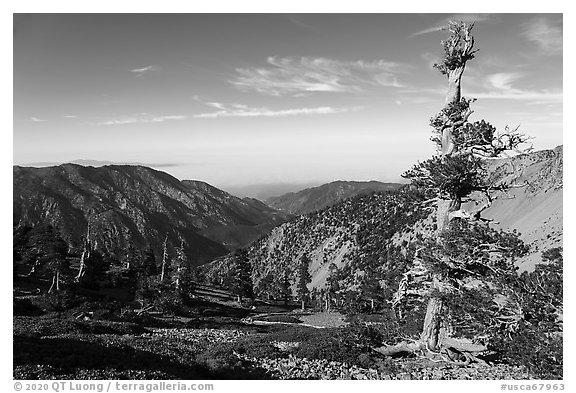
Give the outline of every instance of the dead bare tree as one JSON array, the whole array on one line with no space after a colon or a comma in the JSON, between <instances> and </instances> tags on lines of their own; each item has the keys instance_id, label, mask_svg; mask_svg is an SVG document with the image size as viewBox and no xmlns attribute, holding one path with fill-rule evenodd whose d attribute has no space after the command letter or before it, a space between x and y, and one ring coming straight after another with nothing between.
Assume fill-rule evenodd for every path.
<instances>
[{"instance_id":1,"label":"dead bare tree","mask_svg":"<svg viewBox=\"0 0 576 393\"><path fill-rule=\"evenodd\" d=\"M90 259L91 254L92 250L92 246L90 240L90 224L88 221L87 232L86 236L83 242L83 250L80 259L79 264L79 268L77 276L75 278L75 282L80 282L84 276L86 272L86 261Z\"/></svg>"},{"instance_id":2,"label":"dead bare tree","mask_svg":"<svg viewBox=\"0 0 576 393\"><path fill-rule=\"evenodd\" d=\"M160 282L163 283L165 279L166 271L166 266L168 262L168 254L167 245L168 239L168 235L167 233L163 243L163 254L161 268Z\"/></svg>"}]
</instances>

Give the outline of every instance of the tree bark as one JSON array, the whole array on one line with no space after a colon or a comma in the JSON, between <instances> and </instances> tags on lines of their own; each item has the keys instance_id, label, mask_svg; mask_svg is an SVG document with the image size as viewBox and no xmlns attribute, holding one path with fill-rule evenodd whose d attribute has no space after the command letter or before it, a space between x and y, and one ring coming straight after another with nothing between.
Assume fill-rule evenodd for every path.
<instances>
[{"instance_id":1,"label":"tree bark","mask_svg":"<svg viewBox=\"0 0 576 393\"><path fill-rule=\"evenodd\" d=\"M439 199L437 203L436 223L437 225L437 236L439 240L440 236L447 227L450 221L450 215L454 212L460 210L462 203L460 199Z\"/></svg>"},{"instance_id":2,"label":"tree bark","mask_svg":"<svg viewBox=\"0 0 576 393\"><path fill-rule=\"evenodd\" d=\"M458 103L461 99L461 80L465 67L464 65L454 70L453 70L448 73L448 91L446 96L445 107L452 103ZM454 143L452 139L453 135L453 127L448 127L443 130L441 138L442 145L441 150L442 155L450 155L454 149Z\"/></svg>"},{"instance_id":3,"label":"tree bark","mask_svg":"<svg viewBox=\"0 0 576 393\"><path fill-rule=\"evenodd\" d=\"M460 101L461 97L461 80L465 67L464 65L448 72L448 90L445 102L446 106L452 103Z\"/></svg>"},{"instance_id":4,"label":"tree bark","mask_svg":"<svg viewBox=\"0 0 576 393\"><path fill-rule=\"evenodd\" d=\"M443 337L446 333L445 322L442 317L443 313L443 301L440 296L443 290L441 284L443 279L440 274L434 273L432 279L432 287L433 295L428 302L423 328L421 335L421 339L427 346L431 350L436 351L442 344ZM460 209L461 203L460 199L448 200L439 199L437 213L437 242L440 243L442 234L446 229L450 221L449 217L451 213Z\"/></svg>"},{"instance_id":5,"label":"tree bark","mask_svg":"<svg viewBox=\"0 0 576 393\"><path fill-rule=\"evenodd\" d=\"M430 350L436 351L442 343L441 331L442 323L442 314L444 305L440 293L441 289L440 284L442 279L439 274L435 273L433 276L432 289L434 292L428 302L423 328L420 339L427 347Z\"/></svg>"}]
</instances>

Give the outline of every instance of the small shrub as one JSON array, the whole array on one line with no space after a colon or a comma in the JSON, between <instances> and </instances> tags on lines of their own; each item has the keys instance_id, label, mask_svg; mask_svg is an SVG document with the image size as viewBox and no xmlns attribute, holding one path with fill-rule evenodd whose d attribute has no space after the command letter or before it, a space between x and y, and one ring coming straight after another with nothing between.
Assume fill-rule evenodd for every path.
<instances>
[{"instance_id":1,"label":"small shrub","mask_svg":"<svg viewBox=\"0 0 576 393\"><path fill-rule=\"evenodd\" d=\"M363 353L361 353L358 357L358 362L361 367L368 368L372 365L373 361L369 354Z\"/></svg>"},{"instance_id":2,"label":"small shrub","mask_svg":"<svg viewBox=\"0 0 576 393\"><path fill-rule=\"evenodd\" d=\"M374 359L374 362L371 367L376 369L382 374L388 375L389 374L395 374L399 372L401 368L397 364L393 359L386 357Z\"/></svg>"},{"instance_id":3,"label":"small shrub","mask_svg":"<svg viewBox=\"0 0 576 393\"><path fill-rule=\"evenodd\" d=\"M382 335L375 329L371 327L361 326L349 326L351 327L340 328L318 329L301 336L301 340L292 339L282 341L298 341L302 343L299 346L293 349L292 353L297 357L314 359L324 359L330 361L335 361L364 366L372 364L379 355L371 349L382 344Z\"/></svg>"},{"instance_id":4,"label":"small shrub","mask_svg":"<svg viewBox=\"0 0 576 393\"><path fill-rule=\"evenodd\" d=\"M196 357L197 361L201 364L204 364L209 370L214 371L225 369L232 369L239 359L233 354L233 346L229 343L222 343L203 352Z\"/></svg>"},{"instance_id":5,"label":"small shrub","mask_svg":"<svg viewBox=\"0 0 576 393\"><path fill-rule=\"evenodd\" d=\"M534 331L526 328L522 333L514 336L512 340L493 341L501 355L501 360L508 363L525 367L539 379L547 380L554 379L562 379L563 371L563 341L561 336L541 331Z\"/></svg>"},{"instance_id":6,"label":"small shrub","mask_svg":"<svg viewBox=\"0 0 576 393\"><path fill-rule=\"evenodd\" d=\"M255 337L250 337L241 339L234 343L233 348L236 352L253 358L274 358L283 357L284 353L276 346L274 345L274 341L268 340L270 339L264 336Z\"/></svg>"},{"instance_id":7,"label":"small shrub","mask_svg":"<svg viewBox=\"0 0 576 393\"><path fill-rule=\"evenodd\" d=\"M183 302L182 298L178 294L173 291L169 291L171 292L162 293L159 297L155 299L153 303L156 309L161 312L176 315L187 315Z\"/></svg>"},{"instance_id":8,"label":"small shrub","mask_svg":"<svg viewBox=\"0 0 576 393\"><path fill-rule=\"evenodd\" d=\"M235 343L220 343L202 352L196 356L196 362L205 367L218 379L262 379L266 378L265 370L255 367L249 362L240 360L233 352L242 353L251 357L271 357L265 356L263 352L253 350L260 344L245 342L241 344ZM247 350L245 346L249 346L252 350ZM240 352L243 348L245 352Z\"/></svg>"}]
</instances>

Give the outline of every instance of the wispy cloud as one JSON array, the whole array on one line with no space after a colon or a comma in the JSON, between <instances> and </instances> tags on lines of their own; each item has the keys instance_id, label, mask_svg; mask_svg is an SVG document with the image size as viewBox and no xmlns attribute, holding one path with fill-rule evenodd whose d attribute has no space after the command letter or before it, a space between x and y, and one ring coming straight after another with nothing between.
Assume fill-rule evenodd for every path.
<instances>
[{"instance_id":1,"label":"wispy cloud","mask_svg":"<svg viewBox=\"0 0 576 393\"><path fill-rule=\"evenodd\" d=\"M529 101L546 102L546 103L555 102L562 102L563 94L561 89L549 89L531 90L515 87L517 81L528 76L524 73L516 72L509 72L505 73L497 73L489 75L484 79L484 92L471 92L467 94L471 97L493 99L503 99Z\"/></svg>"},{"instance_id":2,"label":"wispy cloud","mask_svg":"<svg viewBox=\"0 0 576 393\"><path fill-rule=\"evenodd\" d=\"M308 29L313 27L309 25L305 23L304 23L302 15L295 15L287 14L283 16L290 22L300 27L306 28Z\"/></svg>"},{"instance_id":3,"label":"wispy cloud","mask_svg":"<svg viewBox=\"0 0 576 393\"><path fill-rule=\"evenodd\" d=\"M206 102L205 104L214 108L218 109L217 111L197 114L192 116L194 118L212 118L235 117L279 117L303 115L321 115L334 114L360 110L362 107L344 108L338 108L327 106L308 108L302 108L275 110L264 107L252 107L242 104L226 104L215 102Z\"/></svg>"},{"instance_id":4,"label":"wispy cloud","mask_svg":"<svg viewBox=\"0 0 576 393\"><path fill-rule=\"evenodd\" d=\"M132 69L129 71L137 75L136 76L136 77L140 77L151 72L159 71L160 67L155 65L151 65L149 66L138 68Z\"/></svg>"},{"instance_id":5,"label":"wispy cloud","mask_svg":"<svg viewBox=\"0 0 576 393\"><path fill-rule=\"evenodd\" d=\"M550 18L542 17L536 17L524 23L522 33L525 38L533 42L537 45L541 52L547 55L556 55L562 53L563 40L562 33L563 31L561 19L554 21Z\"/></svg>"},{"instance_id":6,"label":"wispy cloud","mask_svg":"<svg viewBox=\"0 0 576 393\"><path fill-rule=\"evenodd\" d=\"M63 118L70 119L76 119L79 117L75 115L64 115Z\"/></svg>"},{"instance_id":7,"label":"wispy cloud","mask_svg":"<svg viewBox=\"0 0 576 393\"><path fill-rule=\"evenodd\" d=\"M45 122L48 120L38 118L36 117L30 117L30 121L35 122Z\"/></svg>"},{"instance_id":8,"label":"wispy cloud","mask_svg":"<svg viewBox=\"0 0 576 393\"><path fill-rule=\"evenodd\" d=\"M413 37L440 31L448 27L449 21L451 20L469 22L467 23L476 22L487 21L492 19L491 15L487 14L454 14L442 20L436 24L432 26L414 33L409 37Z\"/></svg>"},{"instance_id":9,"label":"wispy cloud","mask_svg":"<svg viewBox=\"0 0 576 393\"><path fill-rule=\"evenodd\" d=\"M263 94L278 96L283 95L299 95L305 93L328 92L360 92L369 86L401 87L396 75L400 68L400 64L383 60L367 61L342 61L323 58L312 58L308 57L296 58L288 57L282 58L270 57L266 60L269 66L260 68L237 68L238 76L229 82L241 89L256 91Z\"/></svg>"},{"instance_id":10,"label":"wispy cloud","mask_svg":"<svg viewBox=\"0 0 576 393\"><path fill-rule=\"evenodd\" d=\"M515 72L510 72L504 73L497 73L489 75L486 79L488 84L490 88L495 88L501 91L504 90L509 91L516 90L510 85L515 81L525 76L525 73Z\"/></svg>"},{"instance_id":11,"label":"wispy cloud","mask_svg":"<svg viewBox=\"0 0 576 393\"><path fill-rule=\"evenodd\" d=\"M107 120L95 123L97 125L109 126L116 125L121 125L141 123L159 123L167 121L176 120L184 120L188 118L187 116L179 115L169 115L159 116L143 113L138 115Z\"/></svg>"}]
</instances>

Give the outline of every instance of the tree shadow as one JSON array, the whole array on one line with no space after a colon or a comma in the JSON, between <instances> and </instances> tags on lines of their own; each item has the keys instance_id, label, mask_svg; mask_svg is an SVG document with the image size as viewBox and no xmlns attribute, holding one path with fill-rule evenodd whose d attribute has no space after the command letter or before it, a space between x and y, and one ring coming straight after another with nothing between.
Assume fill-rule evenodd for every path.
<instances>
[{"instance_id":1,"label":"tree shadow","mask_svg":"<svg viewBox=\"0 0 576 393\"><path fill-rule=\"evenodd\" d=\"M104 372L104 370L117 370L120 375L126 375L126 371L132 370L152 373L150 379L155 379L160 373L164 374L161 379L183 379L187 380L202 379L259 379L264 377L263 373L256 369L251 370L241 369L225 366L220 369L212 369L203 364L188 360L181 362L168 356L156 354L127 346L120 347L66 338L47 337L43 338L14 335L14 347L13 366L28 366L45 365L59 373L67 375L76 375L76 371L81 369L96 370ZM120 377L119 379L130 379Z\"/></svg>"}]
</instances>

